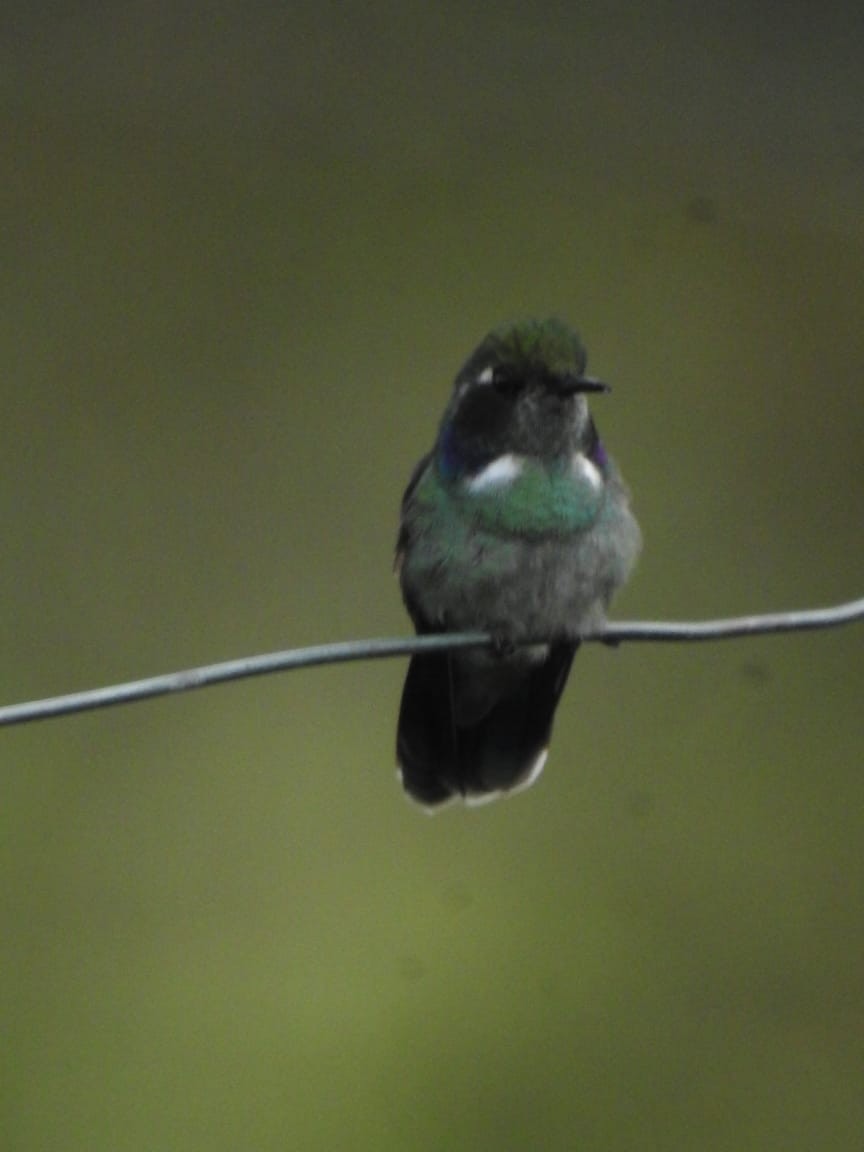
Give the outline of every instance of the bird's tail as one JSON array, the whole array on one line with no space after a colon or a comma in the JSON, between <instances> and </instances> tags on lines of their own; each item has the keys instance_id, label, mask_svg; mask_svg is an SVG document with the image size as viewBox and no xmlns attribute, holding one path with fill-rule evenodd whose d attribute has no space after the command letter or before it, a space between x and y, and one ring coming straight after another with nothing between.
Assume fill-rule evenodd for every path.
<instances>
[{"instance_id":1,"label":"bird's tail","mask_svg":"<svg viewBox=\"0 0 864 1152\"><path fill-rule=\"evenodd\" d=\"M401 702L397 739L397 758L404 788L412 798L430 809L458 797L475 804L534 782L545 762L555 710L565 685L578 644L572 641L552 644L542 662L515 665L511 656L479 664L462 654L442 653L415 655L410 662Z\"/></svg>"}]
</instances>

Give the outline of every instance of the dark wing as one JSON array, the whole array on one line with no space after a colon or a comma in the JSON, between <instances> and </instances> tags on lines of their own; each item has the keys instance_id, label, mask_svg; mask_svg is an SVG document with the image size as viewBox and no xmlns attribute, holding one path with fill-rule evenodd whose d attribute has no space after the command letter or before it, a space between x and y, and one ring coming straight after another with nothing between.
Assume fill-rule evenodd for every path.
<instances>
[{"instance_id":1,"label":"dark wing","mask_svg":"<svg viewBox=\"0 0 864 1152\"><path fill-rule=\"evenodd\" d=\"M403 557L411 542L410 528L405 513L407 507L421 477L432 458L431 451L418 461L412 473L402 498L400 509L400 522L394 561L394 571L398 574L400 570Z\"/></svg>"}]
</instances>

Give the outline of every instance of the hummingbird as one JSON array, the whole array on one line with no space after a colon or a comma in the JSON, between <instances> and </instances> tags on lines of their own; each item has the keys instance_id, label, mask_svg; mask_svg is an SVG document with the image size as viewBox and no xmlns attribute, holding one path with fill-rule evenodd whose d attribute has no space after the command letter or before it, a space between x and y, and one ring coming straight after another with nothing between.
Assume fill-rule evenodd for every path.
<instances>
[{"instance_id":1,"label":"hummingbird","mask_svg":"<svg viewBox=\"0 0 864 1152\"><path fill-rule=\"evenodd\" d=\"M608 392L608 386L586 373L587 354L579 335L562 319L510 321L490 331L459 370L432 449L416 465L402 500L395 566L405 605L418 634L480 630L494 638L492 647L412 656L401 697L397 737L397 760L403 786L410 797L431 811L453 799L475 805L533 784L545 764L555 711L583 634L602 628L612 595L629 577L642 543L625 482L600 440L587 400L588 395Z\"/></svg>"}]
</instances>

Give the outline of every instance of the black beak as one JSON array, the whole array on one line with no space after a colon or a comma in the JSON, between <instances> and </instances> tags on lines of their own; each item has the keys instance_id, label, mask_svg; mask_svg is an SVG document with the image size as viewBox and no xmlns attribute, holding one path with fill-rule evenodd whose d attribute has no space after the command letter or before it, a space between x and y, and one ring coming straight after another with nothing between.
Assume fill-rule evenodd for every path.
<instances>
[{"instance_id":1,"label":"black beak","mask_svg":"<svg viewBox=\"0 0 864 1152\"><path fill-rule=\"evenodd\" d=\"M564 395L570 395L578 393L607 393L611 391L610 386L596 378L584 375L577 376L565 376L559 379L557 391Z\"/></svg>"}]
</instances>

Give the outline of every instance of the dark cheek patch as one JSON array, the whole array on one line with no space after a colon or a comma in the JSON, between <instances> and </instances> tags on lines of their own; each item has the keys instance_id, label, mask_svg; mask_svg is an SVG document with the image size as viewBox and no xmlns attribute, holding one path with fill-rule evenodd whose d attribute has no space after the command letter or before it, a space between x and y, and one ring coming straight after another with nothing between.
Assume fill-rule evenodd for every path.
<instances>
[{"instance_id":1,"label":"dark cheek patch","mask_svg":"<svg viewBox=\"0 0 864 1152\"><path fill-rule=\"evenodd\" d=\"M485 388L473 395L469 395L459 408L451 422L444 427L439 438L437 456L439 468L445 477L450 478L472 474L479 471L501 452L500 446L505 437L512 409L490 390Z\"/></svg>"},{"instance_id":2,"label":"dark cheek patch","mask_svg":"<svg viewBox=\"0 0 864 1152\"><path fill-rule=\"evenodd\" d=\"M465 472L471 470L471 465L465 445L461 444L454 432L453 424L444 427L439 437L436 453L436 459L440 473L446 479L454 479Z\"/></svg>"},{"instance_id":3,"label":"dark cheek patch","mask_svg":"<svg viewBox=\"0 0 864 1152\"><path fill-rule=\"evenodd\" d=\"M489 436L498 437L504 434L509 423L513 412L513 405L491 387L475 388L468 393L453 418L453 424L459 431L460 436L466 440L480 440Z\"/></svg>"}]
</instances>

